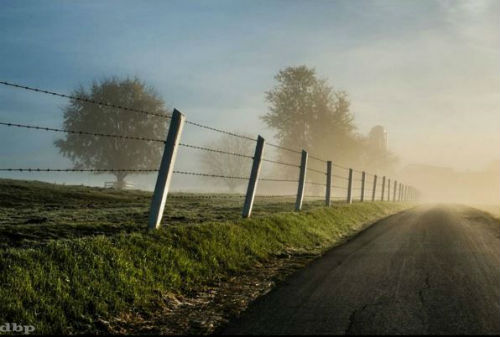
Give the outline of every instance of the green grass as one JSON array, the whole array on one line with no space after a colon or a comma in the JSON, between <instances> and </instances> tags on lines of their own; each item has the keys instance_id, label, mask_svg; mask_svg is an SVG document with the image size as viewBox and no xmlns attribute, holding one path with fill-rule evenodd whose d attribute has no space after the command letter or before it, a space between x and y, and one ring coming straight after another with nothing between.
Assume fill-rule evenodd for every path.
<instances>
[{"instance_id":1,"label":"green grass","mask_svg":"<svg viewBox=\"0 0 500 337\"><path fill-rule=\"evenodd\" d=\"M17 247L32 247L56 238L77 238L95 235L113 235L121 233L146 232L151 197L151 193L142 191L118 191L109 189L81 186L69 186L57 185L40 182L0 179L0 248ZM213 195L204 194L174 193L168 196L162 223L170 225L186 225L203 223L209 221L237 221L241 216L243 197L217 194ZM255 203L252 217L263 217L280 212L290 211L294 209L294 198L287 197L279 198L257 197ZM323 201L306 199L304 210L313 209L323 205Z\"/></svg>"},{"instance_id":2,"label":"green grass","mask_svg":"<svg viewBox=\"0 0 500 337\"><path fill-rule=\"evenodd\" d=\"M0 197L3 220L6 214L16 214L14 209L24 216L27 211L18 205L34 203L32 216L54 216L46 207L47 199L53 198L55 211L63 220L40 224L3 224L2 232L5 228L30 227L36 233L39 227L53 227L52 240L45 237L42 245L11 244L0 250L0 322L15 322L35 325L37 333L74 333L99 331L97 319L108 319L129 311L148 312L159 305L163 293L189 294L213 283L239 273L285 251L325 250L358 230L363 224L404 209L409 205L389 203L362 203L329 207L315 207L303 212L274 212L271 207L255 218L239 219L239 215L225 214L223 204L209 206L208 201L201 201L198 209L191 204L192 200L179 198L179 213L200 221L186 220L166 226L155 232L146 232L136 218L129 219L127 215L116 215L120 220L117 224L112 215L115 208L126 212L130 208L143 209L148 203L148 194L141 192L116 192L100 189L57 186L39 183L18 183L2 181L4 185L18 185L9 192L2 186ZM91 203L98 214L85 225L90 229L111 226L130 226L128 230L96 235L70 236L72 226L78 232L77 225L72 224L70 206L78 213ZM75 223L83 225L79 216L75 215ZM100 218L107 223L99 227ZM56 194L65 194L63 201ZM219 220L220 213L228 218ZM132 214L143 211L130 210ZM34 236L33 242L40 243Z\"/></svg>"}]
</instances>

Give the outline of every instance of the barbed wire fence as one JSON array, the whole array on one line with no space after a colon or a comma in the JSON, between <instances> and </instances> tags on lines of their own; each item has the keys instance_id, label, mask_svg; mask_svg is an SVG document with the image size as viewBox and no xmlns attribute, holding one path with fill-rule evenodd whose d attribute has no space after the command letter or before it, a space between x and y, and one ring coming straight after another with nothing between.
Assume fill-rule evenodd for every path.
<instances>
[{"instance_id":1,"label":"barbed wire fence","mask_svg":"<svg viewBox=\"0 0 500 337\"><path fill-rule=\"evenodd\" d=\"M27 86L4 81L0 81L1 85L43 94L55 96L119 110L141 114L170 121L166 140L123 134L104 133L88 130L77 130L10 122L0 121L0 126L48 132L73 134L81 136L116 138L124 141L157 142L164 144L164 151L159 168L140 169L116 167L91 168L20 168L0 167L0 172L79 172L102 173L124 172L133 173L158 173L152 199L148 226L152 229L160 227L165 205L173 175L195 176L205 178L238 180L248 183L246 193L236 196L244 199L242 217L250 217L256 198L268 199L273 198L295 199L295 211L301 211L304 200L324 200L325 206L330 206L332 202L345 201L345 203L375 201L412 201L418 197L418 191L413 187L390 178L343 166L305 151L266 142L261 136L255 138L218 128L187 120L183 114L174 108L173 114L165 114L138 109ZM248 159L251 170L249 176L235 176L205 172L174 169L178 147L201 151ZM255 143L254 156L180 141L184 124L209 131L241 139ZM296 187L297 193L279 194L257 194L258 184L289 184L287 191ZM261 176L262 164L285 168L296 172L296 177L265 175ZM282 161L263 155L265 147L297 156L297 162ZM178 198L187 197L179 194ZM309 163L314 162L314 167Z\"/></svg>"}]
</instances>

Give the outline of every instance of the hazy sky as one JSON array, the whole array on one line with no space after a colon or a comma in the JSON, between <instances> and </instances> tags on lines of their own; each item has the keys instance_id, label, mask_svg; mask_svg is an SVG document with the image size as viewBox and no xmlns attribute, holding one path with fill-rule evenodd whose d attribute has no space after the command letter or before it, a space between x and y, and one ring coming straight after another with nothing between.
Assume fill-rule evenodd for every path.
<instances>
[{"instance_id":1,"label":"hazy sky","mask_svg":"<svg viewBox=\"0 0 500 337\"><path fill-rule=\"evenodd\" d=\"M401 157L403 163L426 163L462 169L480 169L499 157L500 129L500 1L359 1L42 1L5 1L0 1L0 79L65 92L110 75L137 76L154 86L167 103L183 111L188 119L254 134L260 133L269 138L272 134L258 118L267 108L263 92L273 86L273 75L282 67L305 64L314 68L336 88L345 90L351 95L353 111L361 133L366 133L373 125L380 124L387 128L390 148ZM0 167L17 166L68 167L70 163L61 158L50 143L56 136L3 128L0 132ZM0 86L0 121L27 122L57 127L61 125L61 107L66 101ZM205 136L192 129L192 139L198 140Z\"/></svg>"}]
</instances>

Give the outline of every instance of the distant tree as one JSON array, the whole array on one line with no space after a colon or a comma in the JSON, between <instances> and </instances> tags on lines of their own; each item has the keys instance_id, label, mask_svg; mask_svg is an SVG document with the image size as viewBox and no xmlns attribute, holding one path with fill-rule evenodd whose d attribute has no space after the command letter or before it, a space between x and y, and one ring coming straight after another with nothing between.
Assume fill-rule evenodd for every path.
<instances>
[{"instance_id":1,"label":"distant tree","mask_svg":"<svg viewBox=\"0 0 500 337\"><path fill-rule=\"evenodd\" d=\"M236 177L249 177L252 163L252 159L244 157L233 156L226 154L214 152L202 152L201 162L205 170L212 174ZM207 143L206 147L232 153L237 153L249 156L253 156L255 147L255 143L251 141L229 135L222 135L221 137L214 141ZM221 182L228 188L230 192L235 192L237 188L247 184L247 180L233 179L221 179Z\"/></svg>"},{"instance_id":2,"label":"distant tree","mask_svg":"<svg viewBox=\"0 0 500 337\"><path fill-rule=\"evenodd\" d=\"M266 99L269 104L269 111L261 118L268 126L276 131L275 137L279 140L280 145L297 149L305 149L317 155L334 160L338 163L352 162L352 158L359 157L360 143L354 132L355 127L350 109L350 102L347 94L343 91L336 91L323 80L317 78L315 70L304 66L289 67L279 71L275 78L277 83L270 91L266 92ZM292 156L283 152L283 156Z\"/></svg>"},{"instance_id":3,"label":"distant tree","mask_svg":"<svg viewBox=\"0 0 500 337\"><path fill-rule=\"evenodd\" d=\"M363 151L361 156L359 162L360 167L373 173L380 173L386 175L390 175L395 173L396 165L399 161L399 158L395 154L388 150L374 146L366 139L362 139L363 147Z\"/></svg>"},{"instance_id":4,"label":"distant tree","mask_svg":"<svg viewBox=\"0 0 500 337\"><path fill-rule=\"evenodd\" d=\"M149 169L157 167L162 154L163 144L159 142L150 142L95 136L68 134L63 138L55 141L55 145L64 156L72 160L76 169ZM63 108L64 118L63 123L64 129L93 131L101 133L164 139L166 134L167 126L167 121L159 117L89 103L77 100L71 100L69 104ZM152 89L136 78L120 80L112 78L93 83L88 91L82 87L73 91L72 95L83 98L158 113L165 113L165 104ZM119 188L124 186L127 172L111 172L115 177Z\"/></svg>"}]
</instances>

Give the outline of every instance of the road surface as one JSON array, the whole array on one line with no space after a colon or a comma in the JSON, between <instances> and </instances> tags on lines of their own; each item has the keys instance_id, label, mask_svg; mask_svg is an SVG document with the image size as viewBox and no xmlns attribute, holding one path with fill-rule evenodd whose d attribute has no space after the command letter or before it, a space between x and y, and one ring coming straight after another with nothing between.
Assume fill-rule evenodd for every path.
<instances>
[{"instance_id":1,"label":"road surface","mask_svg":"<svg viewBox=\"0 0 500 337\"><path fill-rule=\"evenodd\" d=\"M241 317L232 322L223 330L222 334L500 334L500 221L474 209L457 206L422 206L393 216L373 225L346 244L333 249L304 269L294 274L282 284L266 295L255 301Z\"/></svg>"}]
</instances>

